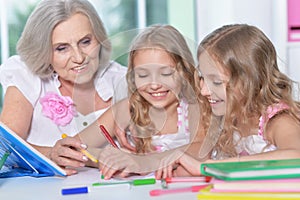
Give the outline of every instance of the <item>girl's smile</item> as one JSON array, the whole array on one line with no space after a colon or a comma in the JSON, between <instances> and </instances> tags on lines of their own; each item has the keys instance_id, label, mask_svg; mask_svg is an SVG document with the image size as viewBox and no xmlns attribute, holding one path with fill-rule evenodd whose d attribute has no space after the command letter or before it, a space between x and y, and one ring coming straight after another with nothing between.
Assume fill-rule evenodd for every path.
<instances>
[{"instance_id":1,"label":"girl's smile","mask_svg":"<svg viewBox=\"0 0 300 200\"><path fill-rule=\"evenodd\" d=\"M201 73L201 79L200 84L201 90L201 94L206 97L212 108L212 112L216 115L219 116L225 115L226 109L226 86L228 77L221 69L218 65L218 63L214 62L210 56L205 52L204 52L200 55L199 60L199 69Z\"/></svg>"},{"instance_id":2,"label":"girl's smile","mask_svg":"<svg viewBox=\"0 0 300 200\"><path fill-rule=\"evenodd\" d=\"M139 93L151 104L156 107L166 107L175 101L178 101L177 97L180 90L179 84L177 80L177 75L175 69L175 64L166 51L159 49L147 49L143 50L138 50L135 56L134 61L134 71L135 81L136 87Z\"/></svg>"}]
</instances>

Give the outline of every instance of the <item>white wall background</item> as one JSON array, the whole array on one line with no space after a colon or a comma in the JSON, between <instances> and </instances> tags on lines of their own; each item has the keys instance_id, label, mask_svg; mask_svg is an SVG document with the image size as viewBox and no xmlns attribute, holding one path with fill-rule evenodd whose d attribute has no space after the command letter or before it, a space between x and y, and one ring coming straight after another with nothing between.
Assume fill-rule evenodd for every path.
<instances>
[{"instance_id":1,"label":"white wall background","mask_svg":"<svg viewBox=\"0 0 300 200\"><path fill-rule=\"evenodd\" d=\"M225 24L236 23L245 23L257 26L259 28L268 36L273 43L278 53L278 62L281 70L296 81L300 82L300 42L291 44L287 42L287 0L214 0L196 0L197 14L197 23L198 25L197 30L198 42L206 35L215 29Z\"/></svg>"}]
</instances>

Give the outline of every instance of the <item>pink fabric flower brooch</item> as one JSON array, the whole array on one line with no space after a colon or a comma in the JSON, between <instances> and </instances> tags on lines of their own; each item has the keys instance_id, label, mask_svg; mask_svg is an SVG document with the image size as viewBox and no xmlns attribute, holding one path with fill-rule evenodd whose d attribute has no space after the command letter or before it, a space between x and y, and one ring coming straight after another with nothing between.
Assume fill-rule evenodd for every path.
<instances>
[{"instance_id":1,"label":"pink fabric flower brooch","mask_svg":"<svg viewBox=\"0 0 300 200\"><path fill-rule=\"evenodd\" d=\"M61 126L65 126L71 122L74 116L77 116L77 112L75 108L75 106L71 98L67 96L61 96L56 93L52 92L48 92L44 97L40 98L40 102L42 106L42 111L43 115L49 118L57 125Z\"/></svg>"}]
</instances>

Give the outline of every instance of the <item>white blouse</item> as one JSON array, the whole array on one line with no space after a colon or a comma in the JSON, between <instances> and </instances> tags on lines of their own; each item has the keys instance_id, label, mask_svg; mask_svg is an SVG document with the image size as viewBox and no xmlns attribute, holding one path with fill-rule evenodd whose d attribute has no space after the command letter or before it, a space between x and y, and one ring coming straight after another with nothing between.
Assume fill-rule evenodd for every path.
<instances>
[{"instance_id":1,"label":"white blouse","mask_svg":"<svg viewBox=\"0 0 300 200\"><path fill-rule=\"evenodd\" d=\"M188 109L189 105L186 101L182 100L181 100L179 105L177 108L178 117L178 121L177 126L178 132L174 133L170 133L161 135L153 135L151 138L151 143L155 149L156 152L163 152L167 150L174 149L181 146L188 144L190 141L190 137L191 137L189 128L188 113ZM133 146L135 146L134 140L132 135L130 131L127 131L126 133L129 143Z\"/></svg>"},{"instance_id":2,"label":"white blouse","mask_svg":"<svg viewBox=\"0 0 300 200\"><path fill-rule=\"evenodd\" d=\"M188 144L190 141L190 135L188 119L188 103L183 100L181 100L179 106L177 107L178 119L177 128L178 126L178 131L177 133L173 133L161 135L158 135L152 136L152 145L155 146L157 152L161 152L179 147Z\"/></svg>"},{"instance_id":3,"label":"white blouse","mask_svg":"<svg viewBox=\"0 0 300 200\"><path fill-rule=\"evenodd\" d=\"M251 155L260 153L265 152L272 151L278 149L273 144L269 144L261 135L252 135L245 137L241 137L239 133L235 131L233 137L236 144L235 148L237 152L237 154L243 156L247 155Z\"/></svg>"},{"instance_id":4,"label":"white blouse","mask_svg":"<svg viewBox=\"0 0 300 200\"><path fill-rule=\"evenodd\" d=\"M29 135L27 139L28 142L36 145L45 146L53 146L57 140L61 139L61 134L66 133L71 136L73 136L94 122L106 109L101 109L87 115L83 115L78 112L78 115L74 117L70 123L65 126L58 126L50 119L42 114L42 106L39 100L42 96L43 98L47 92L54 92L61 96L59 89L60 83L58 79L58 75L54 74L50 79L44 80L34 74L28 69L23 61L21 61L20 57L16 55L11 57L0 66L0 82L2 85L4 93L10 85L18 88L32 105L33 107L33 113ZM108 67L97 74L95 80L95 86L99 96L105 101L113 97L113 101L119 100L127 96L127 85L125 77L126 72L126 68L117 63L112 61Z\"/></svg>"}]
</instances>

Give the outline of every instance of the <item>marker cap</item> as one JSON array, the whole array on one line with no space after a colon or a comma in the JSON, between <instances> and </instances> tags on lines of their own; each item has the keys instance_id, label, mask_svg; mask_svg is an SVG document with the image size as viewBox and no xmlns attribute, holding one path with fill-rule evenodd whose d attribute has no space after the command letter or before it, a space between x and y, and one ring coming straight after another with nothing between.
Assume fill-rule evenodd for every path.
<instances>
[{"instance_id":1,"label":"marker cap","mask_svg":"<svg viewBox=\"0 0 300 200\"><path fill-rule=\"evenodd\" d=\"M132 184L136 186L138 185L142 185L155 184L156 183L156 179L154 178L150 178L148 179L137 179L132 181Z\"/></svg>"}]
</instances>

